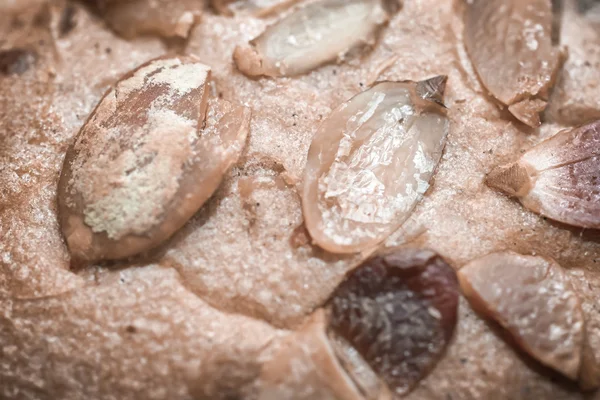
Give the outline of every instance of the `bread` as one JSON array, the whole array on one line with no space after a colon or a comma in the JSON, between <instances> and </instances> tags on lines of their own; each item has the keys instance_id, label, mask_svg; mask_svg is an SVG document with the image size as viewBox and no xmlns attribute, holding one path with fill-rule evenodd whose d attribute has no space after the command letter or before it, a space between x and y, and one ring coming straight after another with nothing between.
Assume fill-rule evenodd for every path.
<instances>
[{"instance_id":1,"label":"bread","mask_svg":"<svg viewBox=\"0 0 600 400\"><path fill-rule=\"evenodd\" d=\"M567 270L582 305L590 348L600 358L600 314L598 310L600 244L597 231L562 225L525 209L521 204L484 185L485 175L498 165L515 161L522 153L559 130L599 118L600 30L572 2L566 2L561 37L572 56L559 71L540 129L527 127L498 105L479 80L463 42L463 2L447 0L407 0L375 36L371 45L294 77L250 78L241 73L232 59L235 47L245 45L292 7L260 18L243 9L234 16L220 15L206 3L192 30L162 30L126 39L116 32L101 3L34 0L1 0L0 5L0 399L260 399L263 369L333 293L346 274L363 261L369 253L331 254L314 245L304 225L300 189L309 146L320 123L336 107L379 80L421 80L439 75L449 76L444 99L450 126L446 147L430 187L402 227L381 244L379 252L406 245L435 250L455 269L490 252L505 250L551 257ZM102 96L118 79L150 59L177 52L191 55L212 68L212 96L253 110L246 149L212 198L176 234L157 248L133 258L73 267L58 220L57 187L66 151ZM545 369L520 352L461 298L456 329L444 356L406 399L579 399L600 397L583 393L575 384ZM308 379L302 395L299 390L288 392L289 398L323 398ZM589 39L583 41L572 31L574 19Z\"/></svg>"}]
</instances>

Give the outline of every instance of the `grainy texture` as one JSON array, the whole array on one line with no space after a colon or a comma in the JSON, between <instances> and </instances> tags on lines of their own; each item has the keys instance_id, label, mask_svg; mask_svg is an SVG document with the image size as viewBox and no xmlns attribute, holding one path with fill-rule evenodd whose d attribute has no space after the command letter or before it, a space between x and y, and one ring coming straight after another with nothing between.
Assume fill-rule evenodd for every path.
<instances>
[{"instance_id":1,"label":"grainy texture","mask_svg":"<svg viewBox=\"0 0 600 400\"><path fill-rule=\"evenodd\" d=\"M344 276L362 257L334 257L313 247L302 226L302 213L296 185L303 173L308 147L320 121L336 107L375 80L418 80L445 73L449 78L445 99L451 126L447 145L431 188L402 229L386 242L389 247L415 238L415 246L430 247L442 255L455 268L492 251L510 249L524 253L534 252L555 258L573 279L574 289L580 294L593 352L600 356L600 238L592 231L566 228L546 220L482 184L485 174L562 128L551 124L531 131L505 118L485 96L462 45L462 19L451 0L411 0L393 17L372 52L347 63L325 66L299 78L250 80L238 72L230 59L234 48L257 36L272 21L241 16L234 19L204 13L203 21L192 30L187 50L212 68L216 94L232 102L241 102L254 108L248 147L241 164L230 173L214 198L163 248L156 261L170 275L175 267L181 274L181 280L162 275L146 289L129 288L119 292L114 301L108 298L116 266L89 267L77 273L68 270L69 258L56 220L55 193L62 160L69 144L107 88L126 72L169 50L160 39L148 37L126 42L108 30L102 22L77 5L74 30L60 39L49 30L35 30L21 12L22 28L11 28L14 14L0 12L1 39L2 50L32 44L39 57L34 67L20 75L0 76L0 308L10 308L7 296L38 297L73 291L52 299L25 301L3 315L1 343L21 342L25 351L10 353L15 347L0 345L0 381L11 383L2 397L55 400L50 385L62 386L71 399L189 399L194 392L197 398L219 398L201 393L239 393L241 384L226 373L232 369L253 379L255 352L273 330L255 321L247 325L228 311L262 319L278 326L295 327L327 299ZM581 400L585 397L572 387L530 366L461 300L456 334L435 369L405 398L411 400L531 400ZM110 324L102 331L90 321L107 320L113 309L126 314L129 307L144 315L148 323L165 321L170 330L161 336L146 336L125 346L106 346ZM102 386L71 374L72 354L94 354L85 360L89 370L106 371L108 376L125 383ZM197 346L236 331L240 325L248 342L226 350L206 359ZM180 376L181 365L189 363L194 371L199 358L216 369L185 384ZM69 318L83 301L89 317L75 335ZM53 305L52 318L66 323L40 325L40 307L49 302ZM143 313L123 299L131 295L148 308ZM24 8L41 1L11 2L7 9ZM154 388L153 381L171 391L144 392L144 383ZM593 89L590 82L572 75L580 88ZM92 305L82 300L91 291L99 291ZM140 279L150 279L149 270L139 270ZM131 366L126 378L109 371L123 371ZM212 319L219 323L218 329L206 329ZM14 369L29 371L15 380ZM582 61L593 55L580 48ZM175 306L168 306L166 299L176 295ZM212 390L194 386L214 382ZM65 346L70 356L54 350ZM596 101L592 89L585 98ZM210 320L197 320L206 311ZM166 297L152 297L156 290ZM237 368L237 359L247 367ZM124 262L126 271L135 267Z\"/></svg>"},{"instance_id":2,"label":"grainy texture","mask_svg":"<svg viewBox=\"0 0 600 400\"><path fill-rule=\"evenodd\" d=\"M214 390L213 381L227 383L237 388L252 382L259 373L262 362L268 355L269 344L281 334L265 323L244 317L228 315L212 308L185 289L175 272L154 266L148 266L107 274L95 284L74 292L30 301L4 299L0 305L0 341L2 345L0 397L8 399L36 398L69 399L135 399L212 398L217 395L225 397L227 389ZM232 324L227 333L220 330L227 322Z\"/></svg>"},{"instance_id":3,"label":"grainy texture","mask_svg":"<svg viewBox=\"0 0 600 400\"><path fill-rule=\"evenodd\" d=\"M26 11L0 13L0 27L5 49L26 47L37 54L36 68L30 68L21 75L0 76L0 255L0 294L27 297L45 296L66 291L81 284L81 279L68 271L69 259L57 224L56 191L61 164L70 141L102 94L117 77L135 66L162 53L164 47L154 41L140 41L134 44L114 40L114 35L104 29L101 23L82 11L77 14L81 26L87 26L86 40L76 39L71 34L61 39L51 29L54 22L59 20L61 14L38 1L26 7L25 3L17 3Z\"/></svg>"}]
</instances>

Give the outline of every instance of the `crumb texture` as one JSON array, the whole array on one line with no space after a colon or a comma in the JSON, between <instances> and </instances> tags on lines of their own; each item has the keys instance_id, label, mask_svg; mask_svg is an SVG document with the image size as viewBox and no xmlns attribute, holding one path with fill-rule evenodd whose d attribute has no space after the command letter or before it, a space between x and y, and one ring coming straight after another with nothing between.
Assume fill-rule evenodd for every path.
<instances>
[{"instance_id":1,"label":"crumb texture","mask_svg":"<svg viewBox=\"0 0 600 400\"><path fill-rule=\"evenodd\" d=\"M154 266L143 260L69 270L69 254L57 219L56 190L64 158L70 144L106 91L129 71L174 49L174 44L151 35L127 40L107 29L105 22L75 1L74 28L61 37L55 29L62 13L59 0L48 10L46 0L0 1L0 51L25 48L37 55L22 73L0 74L0 397L37 400L132 399L178 400L231 398L256 399L255 393L244 389L260 375L263 361L273 360L273 353L289 332L273 328L297 329L332 293L348 272L367 255L335 256L313 245L305 227L299 193L310 144L321 123L337 107L379 80L421 80L440 75L449 76L445 97L449 129L445 148L430 187L401 228L385 241L384 247L393 247L412 239L415 245L437 251L454 269L491 252L509 249L521 253L535 253L554 258L569 275L580 298L592 353L600 357L600 268L600 238L596 231L565 227L545 219L484 185L484 177L496 166L511 163L530 148L600 109L593 77L596 73L598 37L570 35L570 54L575 55L562 71L564 91L551 94L547 114L557 115L538 128L529 129L505 116L487 95L463 45L463 17L452 0L410 0L391 18L372 50L339 64L327 64L297 77L250 79L238 71L231 58L235 48L260 35L278 16L259 18L243 13L231 18L204 10L202 21L191 28L184 51L212 69L214 97L252 107L247 146L238 164L227 173L213 198L157 253ZM436 367L406 396L407 400L537 399L580 400L590 397L529 365L460 299L456 333ZM587 15L577 14L581 19L563 22L589 28Z\"/></svg>"}]
</instances>

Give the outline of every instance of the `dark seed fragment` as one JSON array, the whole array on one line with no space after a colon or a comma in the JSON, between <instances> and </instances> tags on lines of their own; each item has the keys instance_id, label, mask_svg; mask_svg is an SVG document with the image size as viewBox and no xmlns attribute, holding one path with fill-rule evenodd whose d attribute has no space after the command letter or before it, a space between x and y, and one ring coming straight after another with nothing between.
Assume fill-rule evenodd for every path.
<instances>
[{"instance_id":1,"label":"dark seed fragment","mask_svg":"<svg viewBox=\"0 0 600 400\"><path fill-rule=\"evenodd\" d=\"M37 58L36 54L33 50L19 48L11 49L10 50L0 51L0 73L7 75L17 74L20 75L26 72L35 62Z\"/></svg>"},{"instance_id":2,"label":"dark seed fragment","mask_svg":"<svg viewBox=\"0 0 600 400\"><path fill-rule=\"evenodd\" d=\"M372 369L388 386L391 391L397 395L406 393L431 370L439 359L452 335L457 321L458 283L455 272L440 256L429 250L402 250L372 258L350 273L335 292L330 301L330 328L333 334L341 337L355 349Z\"/></svg>"},{"instance_id":3,"label":"dark seed fragment","mask_svg":"<svg viewBox=\"0 0 600 400\"><path fill-rule=\"evenodd\" d=\"M63 37L70 33L74 29L76 25L75 17L76 9L73 5L69 4L64 8L62 13L59 24L59 33L61 37Z\"/></svg>"}]
</instances>

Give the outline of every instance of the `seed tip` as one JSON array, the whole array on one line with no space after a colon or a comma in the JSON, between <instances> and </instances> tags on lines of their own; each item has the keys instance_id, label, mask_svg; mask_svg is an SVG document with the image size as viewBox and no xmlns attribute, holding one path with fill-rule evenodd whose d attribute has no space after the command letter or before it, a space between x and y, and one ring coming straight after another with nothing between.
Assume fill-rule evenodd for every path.
<instances>
[{"instance_id":1,"label":"seed tip","mask_svg":"<svg viewBox=\"0 0 600 400\"><path fill-rule=\"evenodd\" d=\"M252 77L256 77L264 74L265 72L263 68L263 62L261 57L258 53L253 47L249 47L237 46L234 50L233 55L233 59L238 69L239 70L246 75Z\"/></svg>"},{"instance_id":2,"label":"seed tip","mask_svg":"<svg viewBox=\"0 0 600 400\"><path fill-rule=\"evenodd\" d=\"M528 193L531 188L531 178L526 168L517 162L509 165L497 167L488 174L485 179L485 183L490 187L498 190L510 196L517 197L522 197Z\"/></svg>"},{"instance_id":3,"label":"seed tip","mask_svg":"<svg viewBox=\"0 0 600 400\"><path fill-rule=\"evenodd\" d=\"M547 102L540 99L527 99L511 105L508 108L509 112L516 118L523 123L533 128L539 127L541 124L540 116L539 114L544 111L547 105Z\"/></svg>"},{"instance_id":4,"label":"seed tip","mask_svg":"<svg viewBox=\"0 0 600 400\"><path fill-rule=\"evenodd\" d=\"M424 100L433 102L445 108L446 108L443 102L443 98L446 87L446 84L448 79L448 75L440 75L432 78L421 81L417 83L417 92L418 96Z\"/></svg>"}]
</instances>

